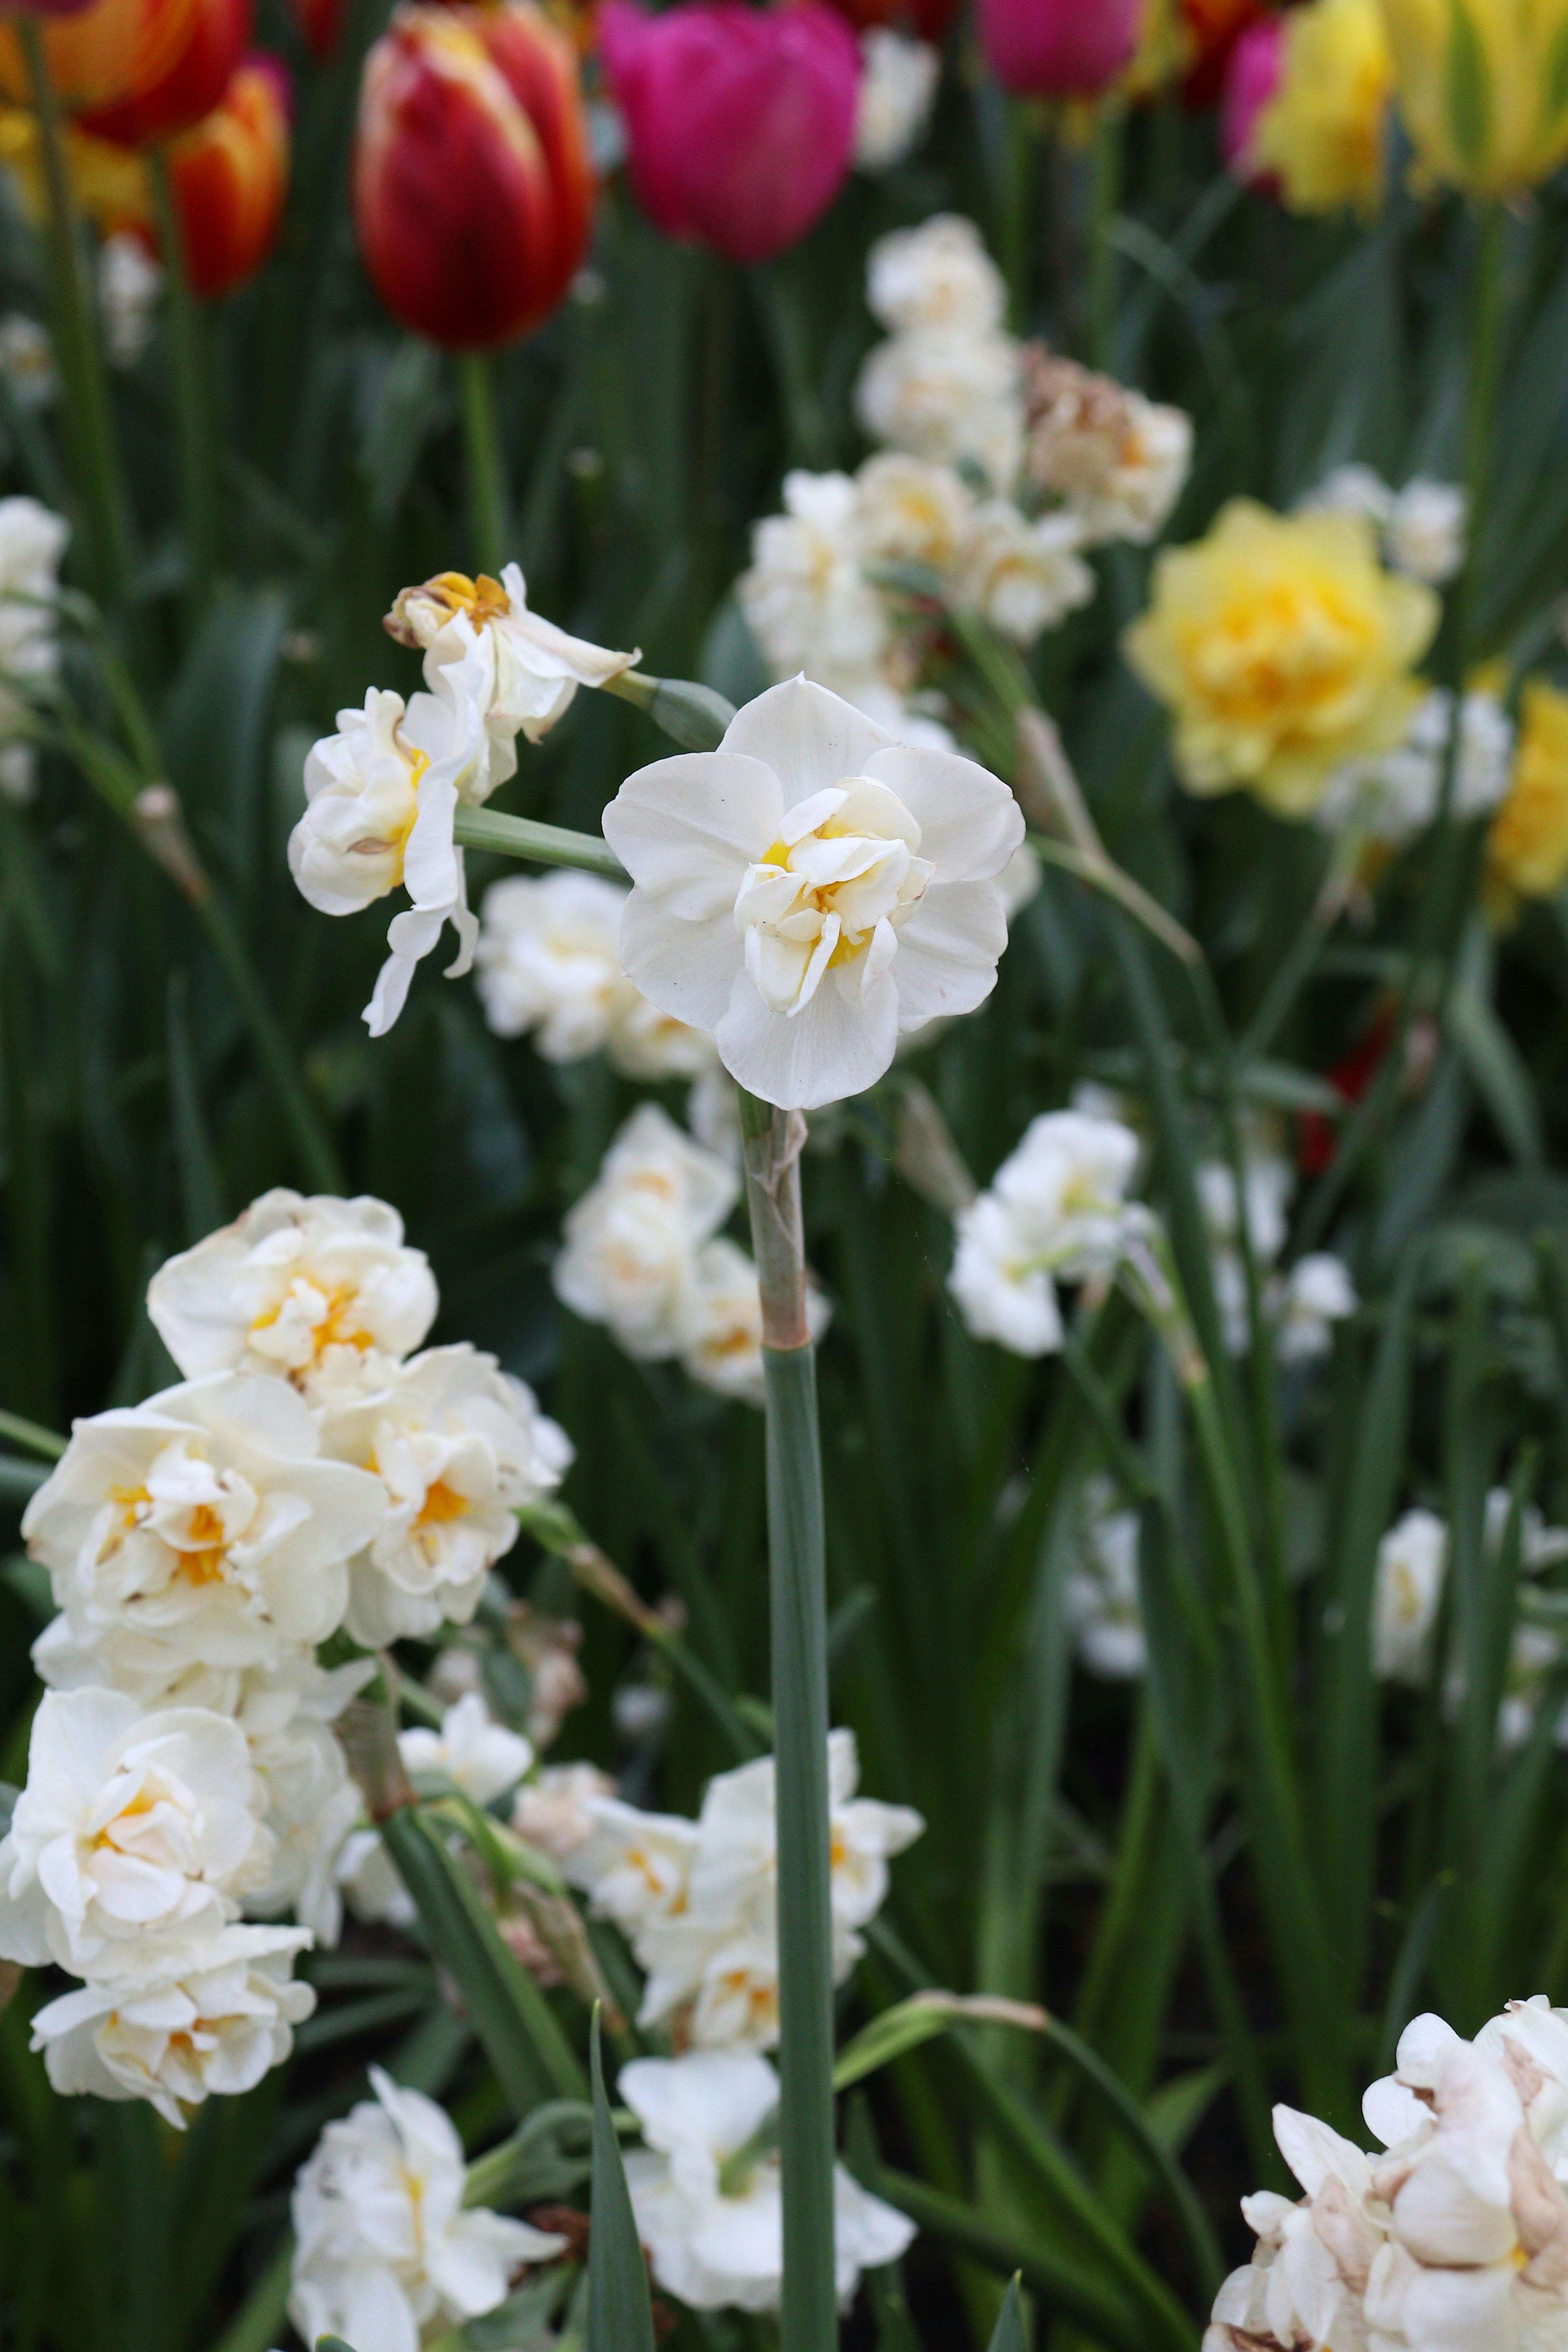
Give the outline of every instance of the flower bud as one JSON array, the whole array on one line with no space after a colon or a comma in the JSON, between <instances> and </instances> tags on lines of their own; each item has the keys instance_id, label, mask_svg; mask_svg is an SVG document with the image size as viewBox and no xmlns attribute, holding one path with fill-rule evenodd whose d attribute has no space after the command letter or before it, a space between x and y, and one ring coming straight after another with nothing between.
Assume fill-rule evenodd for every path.
<instances>
[{"instance_id":1,"label":"flower bud","mask_svg":"<svg viewBox=\"0 0 1568 2352\"><path fill-rule=\"evenodd\" d=\"M354 206L362 253L377 292L403 324L450 348L480 348L502 342L540 323L561 301L584 253L590 225L593 184L574 52L568 39L528 0L505 0L496 7L404 5L365 63L354 166Z\"/></svg>"},{"instance_id":2,"label":"flower bud","mask_svg":"<svg viewBox=\"0 0 1568 2352\"><path fill-rule=\"evenodd\" d=\"M186 43L161 79L117 105L82 116L83 129L123 146L144 147L176 137L195 126L219 104L248 45L252 33L253 0L198 0Z\"/></svg>"},{"instance_id":3,"label":"flower bud","mask_svg":"<svg viewBox=\"0 0 1568 2352\"><path fill-rule=\"evenodd\" d=\"M1100 95L1131 62L1138 46L1142 0L979 0L979 25L983 49L1000 82L1017 94L1045 98L1093 98Z\"/></svg>"},{"instance_id":4,"label":"flower bud","mask_svg":"<svg viewBox=\"0 0 1568 2352\"><path fill-rule=\"evenodd\" d=\"M226 293L255 274L271 248L280 222L288 187L289 163L289 85L285 70L278 59L257 52L246 59L233 74L218 107L169 148L169 165L184 236L187 274L195 292L210 299Z\"/></svg>"},{"instance_id":5,"label":"flower bud","mask_svg":"<svg viewBox=\"0 0 1568 2352\"><path fill-rule=\"evenodd\" d=\"M1278 17L1266 17L1248 26L1230 52L1221 103L1220 137L1225 161L1233 176L1266 194L1279 194L1278 177L1258 164L1252 151L1257 126L1277 94L1283 65L1283 25Z\"/></svg>"},{"instance_id":6,"label":"flower bud","mask_svg":"<svg viewBox=\"0 0 1568 2352\"><path fill-rule=\"evenodd\" d=\"M739 261L756 262L776 254L806 234L837 194L852 163L859 62L858 46L843 19L816 0L761 11L731 0L686 0L652 17L626 0L607 0L601 16L602 55L629 138L631 175L638 200L664 234L704 243Z\"/></svg>"},{"instance_id":7,"label":"flower bud","mask_svg":"<svg viewBox=\"0 0 1568 2352\"><path fill-rule=\"evenodd\" d=\"M92 5L66 16L56 16L44 26L44 46L50 75L64 107L73 111L118 106L157 85L171 72L191 37L201 0L92 0ZM29 77L15 29L0 26L0 95L27 104L30 95Z\"/></svg>"},{"instance_id":8,"label":"flower bud","mask_svg":"<svg viewBox=\"0 0 1568 2352\"><path fill-rule=\"evenodd\" d=\"M1568 47L1568 0L1537 0L1528 6L1510 0L1382 0L1383 15L1394 53L1397 106L1420 163L1433 178L1477 196L1512 195L1543 182L1568 156L1568 84L1562 68Z\"/></svg>"}]
</instances>

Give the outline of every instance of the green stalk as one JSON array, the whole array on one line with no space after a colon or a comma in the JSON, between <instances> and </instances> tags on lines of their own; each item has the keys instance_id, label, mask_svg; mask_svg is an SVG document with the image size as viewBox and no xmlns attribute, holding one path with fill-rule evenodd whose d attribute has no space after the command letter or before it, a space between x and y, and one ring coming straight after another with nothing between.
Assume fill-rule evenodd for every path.
<instances>
[{"instance_id":1,"label":"green stalk","mask_svg":"<svg viewBox=\"0 0 1568 2352\"><path fill-rule=\"evenodd\" d=\"M1031 264L1034 250L1042 146L1037 109L1028 100L1013 98L1006 100L1006 139L1003 163L1002 258L1008 291L1009 323L1016 334L1026 334L1033 291Z\"/></svg>"},{"instance_id":2,"label":"green stalk","mask_svg":"<svg viewBox=\"0 0 1568 2352\"><path fill-rule=\"evenodd\" d=\"M497 424L492 355L487 352L466 352L456 357L468 466L470 522L478 571L499 578L505 562L510 530L506 475Z\"/></svg>"},{"instance_id":3,"label":"green stalk","mask_svg":"<svg viewBox=\"0 0 1568 2352\"><path fill-rule=\"evenodd\" d=\"M459 805L455 814L454 836L459 846L490 851L542 864L574 867L616 879L625 879L625 868L601 837L574 832L538 821L513 816L489 809Z\"/></svg>"},{"instance_id":4,"label":"green stalk","mask_svg":"<svg viewBox=\"0 0 1568 2352\"><path fill-rule=\"evenodd\" d=\"M1091 196L1085 347L1089 365L1102 372L1110 368L1115 315L1117 257L1113 237L1121 188L1122 109L1118 101L1108 98L1097 109L1091 160Z\"/></svg>"},{"instance_id":5,"label":"green stalk","mask_svg":"<svg viewBox=\"0 0 1568 2352\"><path fill-rule=\"evenodd\" d=\"M82 509L89 571L96 594L107 604L121 599L128 586L129 561L124 511L110 403L89 290L85 281L79 225L66 153L64 120L49 70L38 18L24 13L16 19L38 128L47 200L46 236L53 328L73 461L74 486Z\"/></svg>"},{"instance_id":6,"label":"green stalk","mask_svg":"<svg viewBox=\"0 0 1568 2352\"><path fill-rule=\"evenodd\" d=\"M281 2335L285 2325L294 2246L292 2235L286 2232L270 2260L255 2281L238 2314L216 2347L214 2352L266 2352Z\"/></svg>"},{"instance_id":7,"label":"green stalk","mask_svg":"<svg viewBox=\"0 0 1568 2352\"><path fill-rule=\"evenodd\" d=\"M835 2254L834 2024L827 1748L828 1713L824 1511L814 1350L807 1329L798 1160L805 1122L741 1094L749 1202L763 1310L775 1768L784 2277L780 2328L781 2352L828 2352L837 2340Z\"/></svg>"},{"instance_id":8,"label":"green stalk","mask_svg":"<svg viewBox=\"0 0 1568 2352\"><path fill-rule=\"evenodd\" d=\"M165 275L169 345L184 497L187 565L187 601L194 619L203 613L216 560L216 512L215 451L204 316L189 278L186 248L164 148L157 144L148 154L149 172Z\"/></svg>"}]
</instances>

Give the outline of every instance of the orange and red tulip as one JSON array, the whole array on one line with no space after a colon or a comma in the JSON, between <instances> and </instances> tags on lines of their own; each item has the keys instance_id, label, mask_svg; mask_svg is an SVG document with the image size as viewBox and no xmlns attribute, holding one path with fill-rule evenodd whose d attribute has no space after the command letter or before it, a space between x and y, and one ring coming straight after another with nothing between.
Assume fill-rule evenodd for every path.
<instances>
[{"instance_id":1,"label":"orange and red tulip","mask_svg":"<svg viewBox=\"0 0 1568 2352\"><path fill-rule=\"evenodd\" d=\"M72 111L97 110L121 105L160 84L172 72L191 38L201 0L96 0L76 14L50 18L43 26L44 46L51 77L63 104ZM15 28L0 25L0 96L26 103L30 96L27 71Z\"/></svg>"},{"instance_id":2,"label":"orange and red tulip","mask_svg":"<svg viewBox=\"0 0 1568 2352\"><path fill-rule=\"evenodd\" d=\"M218 106L251 39L254 0L198 0L187 43L162 79L116 106L81 115L83 129L124 146L144 147L176 137L193 128Z\"/></svg>"},{"instance_id":3,"label":"orange and red tulip","mask_svg":"<svg viewBox=\"0 0 1568 2352\"><path fill-rule=\"evenodd\" d=\"M184 236L187 274L195 292L209 299L225 293L254 275L269 253L280 223L288 187L290 149L288 79L282 65L272 57L255 53L237 67L217 107L169 148L169 167Z\"/></svg>"},{"instance_id":4,"label":"orange and red tulip","mask_svg":"<svg viewBox=\"0 0 1568 2352\"><path fill-rule=\"evenodd\" d=\"M451 349L481 349L505 341L542 321L560 303L585 249L592 209L593 184L574 47L531 0L502 0L499 6L402 6L365 62L353 173L354 213L366 268L384 303L405 325Z\"/></svg>"}]
</instances>

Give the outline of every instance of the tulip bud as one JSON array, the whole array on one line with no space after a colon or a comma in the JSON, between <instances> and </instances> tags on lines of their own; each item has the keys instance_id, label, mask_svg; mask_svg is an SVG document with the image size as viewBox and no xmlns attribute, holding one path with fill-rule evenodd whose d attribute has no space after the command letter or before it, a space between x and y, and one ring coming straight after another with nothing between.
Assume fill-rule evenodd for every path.
<instances>
[{"instance_id":1,"label":"tulip bud","mask_svg":"<svg viewBox=\"0 0 1568 2352\"><path fill-rule=\"evenodd\" d=\"M233 74L219 106L169 148L169 168L181 223L188 278L195 292L209 299L224 294L254 275L269 253L280 222L288 186L289 162L289 85L285 70L278 59L258 52L246 59Z\"/></svg>"},{"instance_id":2,"label":"tulip bud","mask_svg":"<svg viewBox=\"0 0 1568 2352\"><path fill-rule=\"evenodd\" d=\"M44 27L44 47L51 79L64 106L72 111L116 107L163 81L190 40L200 0L92 0L93 4L68 16L53 16ZM15 29L0 26L0 95L26 104L31 96L28 73Z\"/></svg>"},{"instance_id":3,"label":"tulip bud","mask_svg":"<svg viewBox=\"0 0 1568 2352\"><path fill-rule=\"evenodd\" d=\"M404 5L365 62L353 174L354 211L365 267L384 303L406 326L449 348L479 349L502 342L538 324L560 303L584 253L590 226L593 182L572 45L529 0L504 0L498 7Z\"/></svg>"},{"instance_id":4,"label":"tulip bud","mask_svg":"<svg viewBox=\"0 0 1568 2352\"><path fill-rule=\"evenodd\" d=\"M1568 0L1448 0L1441 9L1427 0L1383 0L1383 15L1394 52L1397 107L1421 164L1434 179L1477 196L1515 195L1549 177L1568 155L1568 79L1563 68L1568 51Z\"/></svg>"},{"instance_id":5,"label":"tulip bud","mask_svg":"<svg viewBox=\"0 0 1568 2352\"><path fill-rule=\"evenodd\" d=\"M1143 0L979 0L979 26L982 47L999 81L1017 94L1044 98L1079 99L1099 97L1131 63L1138 45Z\"/></svg>"},{"instance_id":6,"label":"tulip bud","mask_svg":"<svg viewBox=\"0 0 1568 2352\"><path fill-rule=\"evenodd\" d=\"M82 116L83 129L123 146L144 147L174 138L195 126L219 104L251 39L253 0L199 0L186 44L163 79L116 106Z\"/></svg>"},{"instance_id":7,"label":"tulip bud","mask_svg":"<svg viewBox=\"0 0 1568 2352\"><path fill-rule=\"evenodd\" d=\"M859 63L858 45L844 20L816 0L756 10L736 0L685 0L652 17L627 0L606 0L601 13L601 53L629 136L631 178L642 206L665 234L706 244L741 262L765 260L805 236L836 194L852 163Z\"/></svg>"}]
</instances>

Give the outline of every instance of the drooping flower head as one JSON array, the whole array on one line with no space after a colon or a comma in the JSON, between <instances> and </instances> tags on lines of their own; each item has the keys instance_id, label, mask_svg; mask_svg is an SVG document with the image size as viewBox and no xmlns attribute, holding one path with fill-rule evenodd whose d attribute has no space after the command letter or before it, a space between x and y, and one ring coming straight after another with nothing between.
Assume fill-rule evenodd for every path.
<instances>
[{"instance_id":1,"label":"drooping flower head","mask_svg":"<svg viewBox=\"0 0 1568 2352\"><path fill-rule=\"evenodd\" d=\"M399 593L383 625L395 642L424 651L426 683L436 691L447 669L474 675L474 691L496 749L510 746L520 731L531 742L539 742L568 710L579 686L600 688L635 665L640 655L615 652L574 636L529 609L524 576L517 563L507 563L500 581L447 572ZM496 772L496 782L512 772L505 765Z\"/></svg>"},{"instance_id":2,"label":"drooping flower head","mask_svg":"<svg viewBox=\"0 0 1568 2352\"><path fill-rule=\"evenodd\" d=\"M826 690L797 679L771 689L738 713L717 752L667 759L632 775L605 814L605 834L637 884L622 920L622 959L630 976L665 1011L714 1034L721 1059L740 1085L783 1108L811 1108L866 1089L891 1065L899 1035L940 1015L972 1011L991 991L1006 929L995 877L1023 838L1023 819L1007 788L975 764L951 753L907 749Z\"/></svg>"}]
</instances>

